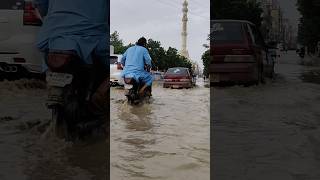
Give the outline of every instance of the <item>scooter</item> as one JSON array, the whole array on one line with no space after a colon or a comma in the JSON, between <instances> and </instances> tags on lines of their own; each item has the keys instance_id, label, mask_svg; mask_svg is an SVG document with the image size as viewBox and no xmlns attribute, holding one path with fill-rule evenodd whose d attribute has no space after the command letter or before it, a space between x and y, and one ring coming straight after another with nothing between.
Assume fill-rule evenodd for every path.
<instances>
[{"instance_id":1,"label":"scooter","mask_svg":"<svg viewBox=\"0 0 320 180\"><path fill-rule=\"evenodd\" d=\"M101 121L95 120L93 115L89 111L91 97L96 88L96 78L94 65L88 64L84 64L75 54L61 53L49 53L47 60L48 70L46 74L46 80L49 92L46 105L52 112L52 121L55 134L60 138L66 139L68 141L79 139L85 132L101 126Z\"/></svg>"}]
</instances>

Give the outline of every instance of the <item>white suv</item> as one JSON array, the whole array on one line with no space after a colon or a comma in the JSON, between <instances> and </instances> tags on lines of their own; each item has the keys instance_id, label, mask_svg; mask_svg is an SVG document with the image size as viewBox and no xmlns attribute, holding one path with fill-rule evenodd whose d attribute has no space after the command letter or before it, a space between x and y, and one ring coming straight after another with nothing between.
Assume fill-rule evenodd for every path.
<instances>
[{"instance_id":1,"label":"white suv","mask_svg":"<svg viewBox=\"0 0 320 180\"><path fill-rule=\"evenodd\" d=\"M40 74L42 67L43 57L35 45L36 36L40 25L41 27L41 21L36 14L35 8L32 0L1 0L0 3L0 79L6 78L11 79L11 78L28 76L32 74Z\"/></svg>"},{"instance_id":2,"label":"white suv","mask_svg":"<svg viewBox=\"0 0 320 180\"><path fill-rule=\"evenodd\" d=\"M110 54L110 82L111 86L124 86L124 82L122 76L121 78L122 68L120 61L121 62L122 55L112 54Z\"/></svg>"}]
</instances>

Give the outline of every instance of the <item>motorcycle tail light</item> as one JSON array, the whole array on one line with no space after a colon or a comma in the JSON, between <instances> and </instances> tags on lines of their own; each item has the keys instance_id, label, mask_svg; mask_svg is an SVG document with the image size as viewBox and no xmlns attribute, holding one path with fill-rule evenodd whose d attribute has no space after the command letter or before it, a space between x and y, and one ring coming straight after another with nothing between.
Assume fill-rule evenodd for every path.
<instances>
[{"instance_id":1,"label":"motorcycle tail light","mask_svg":"<svg viewBox=\"0 0 320 180\"><path fill-rule=\"evenodd\" d=\"M117 70L123 70L121 63L117 63Z\"/></svg>"},{"instance_id":2,"label":"motorcycle tail light","mask_svg":"<svg viewBox=\"0 0 320 180\"><path fill-rule=\"evenodd\" d=\"M57 70L64 68L65 66L69 64L69 63L72 59L72 56L67 54L58 54L52 53L50 54L49 52L47 64L50 69L54 71Z\"/></svg>"},{"instance_id":3,"label":"motorcycle tail light","mask_svg":"<svg viewBox=\"0 0 320 180\"><path fill-rule=\"evenodd\" d=\"M27 61L23 58L13 58L15 63L25 63Z\"/></svg>"},{"instance_id":4,"label":"motorcycle tail light","mask_svg":"<svg viewBox=\"0 0 320 180\"><path fill-rule=\"evenodd\" d=\"M132 80L134 79L131 78L124 78L124 82L127 84L132 84Z\"/></svg>"}]
</instances>

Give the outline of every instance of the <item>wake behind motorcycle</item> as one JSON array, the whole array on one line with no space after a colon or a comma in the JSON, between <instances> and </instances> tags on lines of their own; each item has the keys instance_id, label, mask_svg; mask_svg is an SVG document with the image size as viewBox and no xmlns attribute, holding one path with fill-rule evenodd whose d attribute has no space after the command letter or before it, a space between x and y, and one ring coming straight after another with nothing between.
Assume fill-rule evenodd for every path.
<instances>
[{"instance_id":1,"label":"wake behind motorcycle","mask_svg":"<svg viewBox=\"0 0 320 180\"><path fill-rule=\"evenodd\" d=\"M49 91L48 94L47 107L52 110L52 121L55 134L59 137L68 140L73 140L79 138L88 131L101 125L101 122L95 119L93 114L89 112L91 98L96 86L96 78L94 72L94 66L89 64L82 63L77 56L73 54L53 53L49 53L47 63L49 69L46 75L46 79Z\"/></svg>"}]
</instances>

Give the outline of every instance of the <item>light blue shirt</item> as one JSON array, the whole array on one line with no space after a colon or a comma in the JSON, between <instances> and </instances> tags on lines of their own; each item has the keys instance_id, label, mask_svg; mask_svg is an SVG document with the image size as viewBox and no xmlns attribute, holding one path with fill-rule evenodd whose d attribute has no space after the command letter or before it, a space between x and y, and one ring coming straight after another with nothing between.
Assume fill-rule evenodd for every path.
<instances>
[{"instance_id":1,"label":"light blue shirt","mask_svg":"<svg viewBox=\"0 0 320 180\"><path fill-rule=\"evenodd\" d=\"M122 57L121 62L124 66L124 72L130 72L141 71L145 71L145 64L151 66L151 58L148 51L145 47L136 45L135 46L128 48Z\"/></svg>"},{"instance_id":2,"label":"light blue shirt","mask_svg":"<svg viewBox=\"0 0 320 180\"><path fill-rule=\"evenodd\" d=\"M145 70L145 65L147 65L151 66L151 58L147 49L146 48L141 46L135 45L135 46L128 48L122 57L121 62L124 66L124 68L122 72L122 77L131 77L135 79L137 81L141 81L145 82L148 86L152 85L153 79L150 73Z\"/></svg>"},{"instance_id":3,"label":"light blue shirt","mask_svg":"<svg viewBox=\"0 0 320 180\"><path fill-rule=\"evenodd\" d=\"M96 55L105 57L106 65L109 65L107 55L109 52L109 27L108 23L109 15L109 1L105 0L34 0L41 14L46 14L37 39L37 45L40 50L46 52L49 50L72 50L76 52L85 63L91 64L92 60L91 56L93 52Z\"/></svg>"}]
</instances>

